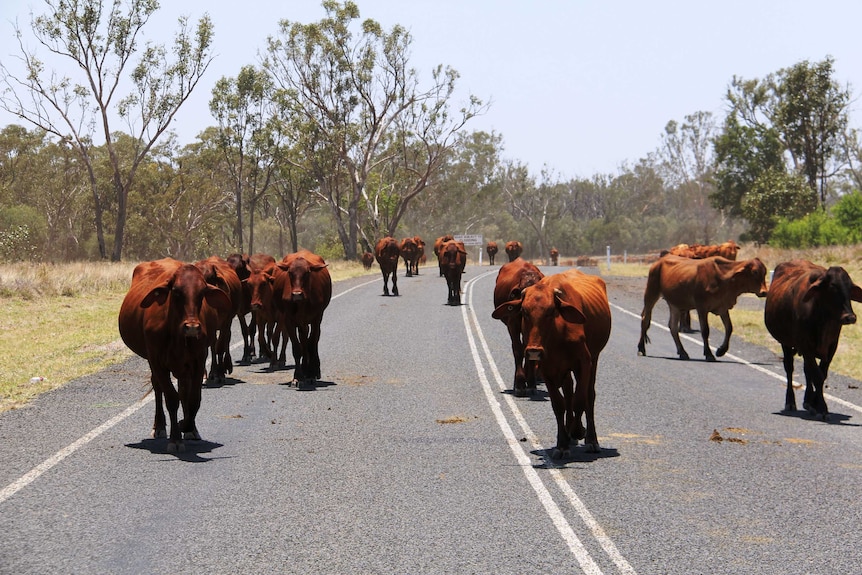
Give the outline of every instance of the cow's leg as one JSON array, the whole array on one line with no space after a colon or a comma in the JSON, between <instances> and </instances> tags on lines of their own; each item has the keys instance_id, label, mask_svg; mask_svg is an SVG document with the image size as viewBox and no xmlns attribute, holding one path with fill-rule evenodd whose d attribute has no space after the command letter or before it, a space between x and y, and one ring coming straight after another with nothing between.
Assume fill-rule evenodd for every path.
<instances>
[{"instance_id":1,"label":"cow's leg","mask_svg":"<svg viewBox=\"0 0 862 575\"><path fill-rule=\"evenodd\" d=\"M823 386L825 382L825 377L813 354L807 353L803 355L804 365L804 371L806 379L806 388L803 403L803 409L807 410L811 415L819 415L824 422L828 417L828 411L823 394Z\"/></svg>"},{"instance_id":2,"label":"cow's leg","mask_svg":"<svg viewBox=\"0 0 862 575\"><path fill-rule=\"evenodd\" d=\"M638 344L638 354L646 357L645 345L650 342L647 332L651 324L651 317L652 311L657 299L649 300L645 296L644 306L641 315L641 332Z\"/></svg>"},{"instance_id":3,"label":"cow's leg","mask_svg":"<svg viewBox=\"0 0 862 575\"><path fill-rule=\"evenodd\" d=\"M392 282L392 292L394 296L398 296L399 294L397 284L397 265L396 267L391 274Z\"/></svg>"},{"instance_id":4,"label":"cow's leg","mask_svg":"<svg viewBox=\"0 0 862 575\"><path fill-rule=\"evenodd\" d=\"M305 326L292 326L289 330L291 344L294 361L294 376L293 381L298 384L306 378L305 369L305 364L307 356L307 351L306 346L308 338L303 336L305 330Z\"/></svg>"},{"instance_id":5,"label":"cow's leg","mask_svg":"<svg viewBox=\"0 0 862 575\"><path fill-rule=\"evenodd\" d=\"M726 354L729 348L729 343L733 328L730 315L728 310L724 310L724 312L719 315L722 321L724 329L724 339L722 343L716 351L716 356L721 357Z\"/></svg>"},{"instance_id":6,"label":"cow's leg","mask_svg":"<svg viewBox=\"0 0 862 575\"><path fill-rule=\"evenodd\" d=\"M715 362L716 359L711 350L709 344L709 336L710 332L708 322L708 312L705 310L697 309L698 318L703 342L703 353L707 362ZM729 320L729 314L728 316L728 322Z\"/></svg>"},{"instance_id":7,"label":"cow's leg","mask_svg":"<svg viewBox=\"0 0 862 575\"><path fill-rule=\"evenodd\" d=\"M183 420L178 422L182 435L182 439L200 440L201 438L196 428L196 416L200 406L201 400L201 388L202 374L198 373L189 377L178 378L178 386L179 396L183 411Z\"/></svg>"},{"instance_id":8,"label":"cow's leg","mask_svg":"<svg viewBox=\"0 0 862 575\"><path fill-rule=\"evenodd\" d=\"M321 332L322 315L313 319L311 325L308 347L309 353L309 376L318 380L321 378L321 372L319 352L319 343Z\"/></svg>"},{"instance_id":9,"label":"cow's leg","mask_svg":"<svg viewBox=\"0 0 862 575\"><path fill-rule=\"evenodd\" d=\"M528 395L528 385L524 362L524 347L521 334L519 318L511 318L507 323L515 365L515 371L513 385L513 395L517 397L524 397ZM531 389L530 393L534 393L536 385L534 372L533 377L530 383Z\"/></svg>"},{"instance_id":10,"label":"cow's leg","mask_svg":"<svg viewBox=\"0 0 862 575\"><path fill-rule=\"evenodd\" d=\"M167 438L166 421L164 410L163 392L162 389L161 376L157 377L151 367L152 374L151 377L152 386L155 395L154 400L155 406L153 430L151 436L154 438ZM168 385L170 383L168 378Z\"/></svg>"},{"instance_id":11,"label":"cow's leg","mask_svg":"<svg viewBox=\"0 0 862 575\"><path fill-rule=\"evenodd\" d=\"M382 271L383 283L383 294L384 296L388 296L390 295L388 285L388 273L384 271Z\"/></svg>"},{"instance_id":12,"label":"cow's leg","mask_svg":"<svg viewBox=\"0 0 862 575\"><path fill-rule=\"evenodd\" d=\"M551 459L559 459L570 456L570 436L566 424L567 401L563 389L565 382L561 385L560 377L556 376L552 378L546 375L546 386L549 394L557 425L557 444L551 451Z\"/></svg>"},{"instance_id":13,"label":"cow's leg","mask_svg":"<svg viewBox=\"0 0 862 575\"><path fill-rule=\"evenodd\" d=\"M237 315L239 321L241 334L242 334L244 346L243 347L243 354L240 361L240 365L250 364L254 353L253 346L253 341L249 332L249 324L244 313L240 312ZM254 318L252 315L252 322L254 322Z\"/></svg>"},{"instance_id":14,"label":"cow's leg","mask_svg":"<svg viewBox=\"0 0 862 575\"><path fill-rule=\"evenodd\" d=\"M689 357L682 344L679 335L679 320L682 310L674 306L669 305L670 313L668 326L673 340L674 341L679 358L688 361Z\"/></svg>"},{"instance_id":15,"label":"cow's leg","mask_svg":"<svg viewBox=\"0 0 862 575\"><path fill-rule=\"evenodd\" d=\"M167 449L168 452L176 452L181 449L182 437L177 417L180 401L179 396L170 379L170 375L168 371L159 370L158 374L153 371L153 383L154 389L159 389L163 395L164 401L167 409L170 422L170 426ZM156 410L162 410L159 404Z\"/></svg>"},{"instance_id":16,"label":"cow's leg","mask_svg":"<svg viewBox=\"0 0 862 575\"><path fill-rule=\"evenodd\" d=\"M584 445L587 452L598 453L600 449L596 429L594 415L595 393L595 384L597 369L597 358L592 358L587 365L582 365L575 390L575 404L574 413L576 420L576 428L579 435L578 439L584 439ZM581 413L586 414L586 430L584 430L581 420Z\"/></svg>"},{"instance_id":17,"label":"cow's leg","mask_svg":"<svg viewBox=\"0 0 862 575\"><path fill-rule=\"evenodd\" d=\"M787 381L785 403L784 411L790 412L792 411L796 411L795 393L793 387L792 376L794 369L794 350L786 345L782 345L783 355L783 363L786 375Z\"/></svg>"}]
</instances>

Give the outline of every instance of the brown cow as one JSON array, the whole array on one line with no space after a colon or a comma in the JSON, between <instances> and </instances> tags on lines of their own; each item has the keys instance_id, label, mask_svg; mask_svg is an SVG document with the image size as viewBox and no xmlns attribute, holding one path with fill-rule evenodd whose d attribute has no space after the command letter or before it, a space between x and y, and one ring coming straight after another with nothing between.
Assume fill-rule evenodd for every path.
<instances>
[{"instance_id":1,"label":"brown cow","mask_svg":"<svg viewBox=\"0 0 862 575\"><path fill-rule=\"evenodd\" d=\"M424 263L426 261L425 252L425 243L420 236L416 235L413 239L416 244L417 248L417 256L414 267L414 275L419 275L418 269L419 265Z\"/></svg>"},{"instance_id":2,"label":"brown cow","mask_svg":"<svg viewBox=\"0 0 862 575\"><path fill-rule=\"evenodd\" d=\"M239 364L250 364L255 354L254 341L254 336L256 327L253 316L251 321L247 321L246 317L251 311L249 294L243 282L243 294L237 314L244 343L243 354ZM249 277L250 271L249 265L250 263L248 254L235 253L230 255L225 259L233 268L240 281L244 282Z\"/></svg>"},{"instance_id":3,"label":"brown cow","mask_svg":"<svg viewBox=\"0 0 862 575\"><path fill-rule=\"evenodd\" d=\"M361 259L364 269L369 270L372 266L374 262L374 255L369 252L363 252Z\"/></svg>"},{"instance_id":4,"label":"brown cow","mask_svg":"<svg viewBox=\"0 0 862 575\"><path fill-rule=\"evenodd\" d=\"M272 262L262 269L253 268L248 278L243 282L245 290L250 294L251 307L258 337L258 346L261 358L273 359L274 353L272 346L273 337L276 326L276 318L273 300L273 288L275 277L280 271L273 258Z\"/></svg>"},{"instance_id":5,"label":"brown cow","mask_svg":"<svg viewBox=\"0 0 862 575\"><path fill-rule=\"evenodd\" d=\"M489 259L489 265L494 265L495 257L498 252L498 247L497 243L493 241L489 241L486 246L486 251L488 255Z\"/></svg>"},{"instance_id":6,"label":"brown cow","mask_svg":"<svg viewBox=\"0 0 862 575\"><path fill-rule=\"evenodd\" d=\"M541 280L544 276L534 264L522 259L518 259L503 265L498 272L494 292L494 304L495 308L511 300L519 299L523 290ZM524 346L522 334L520 317L514 314L510 314L499 318L507 327L510 338L515 364L515 372L513 386L513 393L517 398L535 394L536 389L535 363L524 364Z\"/></svg>"},{"instance_id":7,"label":"brown cow","mask_svg":"<svg viewBox=\"0 0 862 575\"><path fill-rule=\"evenodd\" d=\"M401 256L404 260L406 269L406 277L410 277L414 275L418 275L418 268L419 250L414 238L412 237L408 237L403 239L400 245L400 250Z\"/></svg>"},{"instance_id":8,"label":"brown cow","mask_svg":"<svg viewBox=\"0 0 862 575\"><path fill-rule=\"evenodd\" d=\"M436 257L438 261L439 273L439 277L444 277L444 271L440 257L440 250L444 243L455 240L451 233L443 236L439 237L435 240L433 250Z\"/></svg>"},{"instance_id":9,"label":"brown cow","mask_svg":"<svg viewBox=\"0 0 862 575\"><path fill-rule=\"evenodd\" d=\"M448 291L447 305L461 305L461 277L465 269L467 254L466 249L463 243L455 240L452 240L444 243L440 249L439 256L439 264L443 272L446 279Z\"/></svg>"},{"instance_id":10,"label":"brown cow","mask_svg":"<svg viewBox=\"0 0 862 575\"><path fill-rule=\"evenodd\" d=\"M679 336L680 317L684 312L694 309L698 314L704 348L704 355L707 361L717 361L709 346L708 312L719 315L723 323L725 334L723 342L715 354L721 358L728 350L732 327L729 311L742 293L754 293L760 297L765 297L767 292L765 280L767 269L758 258L736 262L717 256L699 260L670 255L665 255L650 267L644 298L644 306L641 316L641 335L638 344L638 353L645 356L645 344L649 342L647 334L651 321L652 310L659 297L664 297L670 309L669 327L680 359L690 359L681 343Z\"/></svg>"},{"instance_id":11,"label":"brown cow","mask_svg":"<svg viewBox=\"0 0 862 575\"><path fill-rule=\"evenodd\" d=\"M605 283L601 278L574 269L546 277L521 292L520 296L498 306L492 314L497 320L509 315L519 316L521 322L527 361L537 361L548 390L557 424L557 444L551 452L552 460L570 455L570 441L583 439L587 452L598 452L600 448L594 419L595 385L599 355L608 341L611 328L611 316ZM586 413L586 430L581 418ZM572 372L577 383L573 385Z\"/></svg>"},{"instance_id":12,"label":"brown cow","mask_svg":"<svg viewBox=\"0 0 862 575\"><path fill-rule=\"evenodd\" d=\"M517 241L508 241L505 246L505 251L507 255L510 263L516 259L521 256L523 248L521 243Z\"/></svg>"},{"instance_id":13,"label":"brown cow","mask_svg":"<svg viewBox=\"0 0 862 575\"><path fill-rule=\"evenodd\" d=\"M559 264L559 252L556 247L552 247L549 253L552 267L553 266L558 266Z\"/></svg>"},{"instance_id":14,"label":"brown cow","mask_svg":"<svg viewBox=\"0 0 862 575\"><path fill-rule=\"evenodd\" d=\"M211 347L211 366L207 380L217 382L224 382L227 374L232 373L233 366L230 354L231 325L233 319L243 306L243 288L239 278L233 266L224 259L217 256L212 256L206 259L195 262L195 266L201 270L207 283L217 287L229 295L232 303L231 310L219 310L218 331L216 340Z\"/></svg>"},{"instance_id":15,"label":"brown cow","mask_svg":"<svg viewBox=\"0 0 862 575\"><path fill-rule=\"evenodd\" d=\"M389 235L377 241L375 248L375 257L380 267L383 278L384 290L383 296L389 296L388 280L391 274L392 282L392 295L399 296L397 285L397 267L400 256L400 248L397 241Z\"/></svg>"},{"instance_id":16,"label":"brown cow","mask_svg":"<svg viewBox=\"0 0 862 575\"><path fill-rule=\"evenodd\" d=\"M802 407L812 415L818 414L825 422L829 414L823 394L823 390L829 366L836 351L842 326L856 323L856 316L852 309L851 301L862 302L862 288L854 284L844 268L835 266L828 269L804 260L795 260L779 264L775 269L767 297L764 314L766 327L770 333L782 346L784 366L787 378L785 411L796 411L795 394L792 385L792 375L794 367L794 357L797 353L803 357L806 386Z\"/></svg>"},{"instance_id":17,"label":"brown cow","mask_svg":"<svg viewBox=\"0 0 862 575\"><path fill-rule=\"evenodd\" d=\"M332 281L325 261L318 255L306 250L301 251L287 255L277 265L282 271L276 275L273 286L274 304L282 337L289 337L295 362L294 382L303 383L321 378L319 343L323 314L331 299L332 293Z\"/></svg>"},{"instance_id":18,"label":"brown cow","mask_svg":"<svg viewBox=\"0 0 862 575\"><path fill-rule=\"evenodd\" d=\"M201 439L194 421L200 406L201 391L208 348L215 339L219 311L231 310L233 305L228 295L217 287L207 284L202 273L196 266L167 258L160 260L142 263L134 269L130 288L122 303L118 319L119 332L126 345L135 353L148 361L151 372L151 381L155 396L155 413L152 437L166 437L166 423L163 402L167 404L171 427L167 449L170 453L182 450L182 439ZM178 421L178 408L182 405L184 420ZM177 389L171 383L171 374L177 379Z\"/></svg>"}]
</instances>

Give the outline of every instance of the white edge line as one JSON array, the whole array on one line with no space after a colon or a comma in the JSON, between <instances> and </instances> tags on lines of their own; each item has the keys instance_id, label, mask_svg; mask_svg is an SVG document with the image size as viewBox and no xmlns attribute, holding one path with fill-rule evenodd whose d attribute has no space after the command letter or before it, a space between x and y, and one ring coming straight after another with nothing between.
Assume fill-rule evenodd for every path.
<instances>
[{"instance_id":1,"label":"white edge line","mask_svg":"<svg viewBox=\"0 0 862 575\"><path fill-rule=\"evenodd\" d=\"M558 486L605 552L618 568L620 572L629 575L635 575L636 571L623 556L610 538L567 481L559 469L550 469L550 473ZM470 312L487 361L500 390L505 391L507 387L502 378L490 351L472 305L472 288L469 293L470 304ZM503 395L514 417L531 444L534 450L541 451L545 450L536 437L511 395ZM477 280L489 274L485 274L470 281L470 287Z\"/></svg>"},{"instance_id":2,"label":"white edge line","mask_svg":"<svg viewBox=\"0 0 862 575\"><path fill-rule=\"evenodd\" d=\"M0 505L22 489L30 484L50 469L112 427L137 411L146 404L153 400L153 393L148 395L86 434L32 469L20 478L7 486L0 493Z\"/></svg>"},{"instance_id":3,"label":"white edge line","mask_svg":"<svg viewBox=\"0 0 862 575\"><path fill-rule=\"evenodd\" d=\"M0 505L16 493L30 484L64 459L93 440L100 435L137 411L147 403L153 400L153 394L148 394L146 397L133 404L123 411L94 429L64 448L60 450L0 491ZM354 286L330 298L335 299L354 290L380 280L380 278ZM245 344L241 341L231 346L230 350L234 350Z\"/></svg>"},{"instance_id":4,"label":"white edge line","mask_svg":"<svg viewBox=\"0 0 862 575\"><path fill-rule=\"evenodd\" d=\"M533 467L531 459L526 455L501 409L499 401L495 396L488 380L473 336L467 311L469 305L462 307L462 315L473 359L486 399L505 438L507 443L515 456L529 482L556 528L569 547L584 572L593 575L601 575L602 571L592 558L574 531Z\"/></svg>"}]
</instances>

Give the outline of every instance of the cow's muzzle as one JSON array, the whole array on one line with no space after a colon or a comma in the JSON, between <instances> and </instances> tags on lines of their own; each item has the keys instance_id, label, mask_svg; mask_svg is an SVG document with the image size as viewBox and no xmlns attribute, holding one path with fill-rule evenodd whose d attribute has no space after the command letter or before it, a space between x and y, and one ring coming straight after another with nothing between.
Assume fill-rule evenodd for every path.
<instances>
[{"instance_id":1,"label":"cow's muzzle","mask_svg":"<svg viewBox=\"0 0 862 575\"><path fill-rule=\"evenodd\" d=\"M528 347L525 351L525 356L528 361L541 361L543 353L542 348L538 347Z\"/></svg>"},{"instance_id":2,"label":"cow's muzzle","mask_svg":"<svg viewBox=\"0 0 862 575\"><path fill-rule=\"evenodd\" d=\"M297 301L301 301L305 300L303 292L299 291L293 291L291 295L291 300L295 302Z\"/></svg>"},{"instance_id":3,"label":"cow's muzzle","mask_svg":"<svg viewBox=\"0 0 862 575\"><path fill-rule=\"evenodd\" d=\"M846 313L841 316L840 320L842 325L846 325L855 324L857 319L856 315L853 313Z\"/></svg>"},{"instance_id":4,"label":"cow's muzzle","mask_svg":"<svg viewBox=\"0 0 862 575\"><path fill-rule=\"evenodd\" d=\"M183 326L183 333L185 337L190 338L199 338L201 335L201 327L200 323L196 322L186 322Z\"/></svg>"}]
</instances>

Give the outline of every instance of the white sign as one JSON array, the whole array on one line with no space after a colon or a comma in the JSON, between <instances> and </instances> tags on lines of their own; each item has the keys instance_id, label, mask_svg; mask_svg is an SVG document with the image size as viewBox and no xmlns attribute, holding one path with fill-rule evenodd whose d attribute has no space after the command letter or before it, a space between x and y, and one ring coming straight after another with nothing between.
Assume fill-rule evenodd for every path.
<instances>
[{"instance_id":1,"label":"white sign","mask_svg":"<svg viewBox=\"0 0 862 575\"><path fill-rule=\"evenodd\" d=\"M479 246L483 245L483 236L474 234L462 234L460 235L454 235L454 240L462 242L466 246Z\"/></svg>"}]
</instances>

